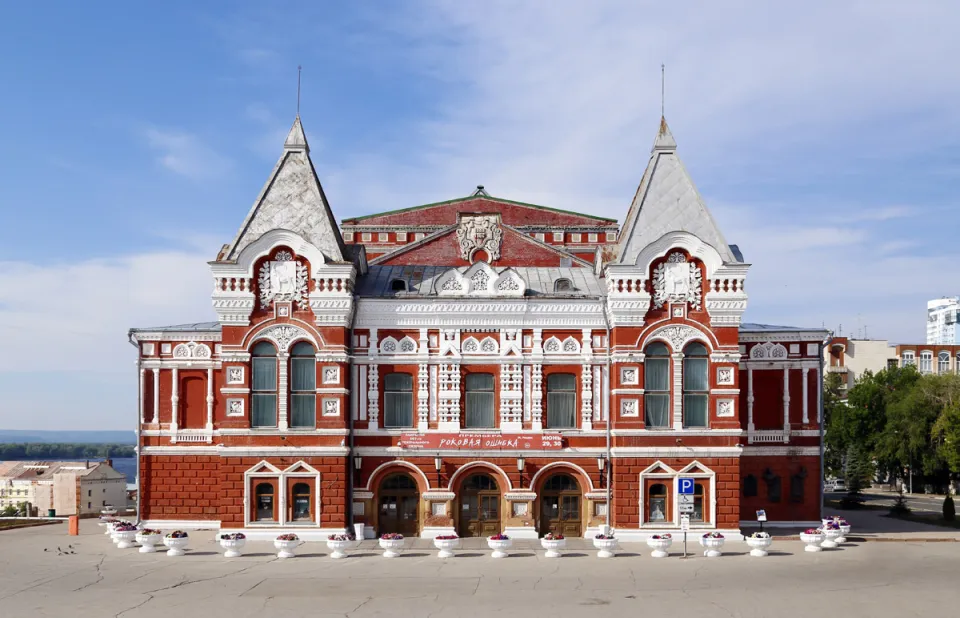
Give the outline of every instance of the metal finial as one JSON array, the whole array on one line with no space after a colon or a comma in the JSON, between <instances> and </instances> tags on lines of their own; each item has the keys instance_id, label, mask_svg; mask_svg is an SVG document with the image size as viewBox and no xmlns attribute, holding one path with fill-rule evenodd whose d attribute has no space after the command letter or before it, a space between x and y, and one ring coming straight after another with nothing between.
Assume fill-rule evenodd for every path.
<instances>
[{"instance_id":1,"label":"metal finial","mask_svg":"<svg viewBox=\"0 0 960 618\"><path fill-rule=\"evenodd\" d=\"M302 66L298 65L298 79L297 102L297 117L299 117L300 109L301 87L301 76Z\"/></svg>"},{"instance_id":2,"label":"metal finial","mask_svg":"<svg viewBox=\"0 0 960 618\"><path fill-rule=\"evenodd\" d=\"M662 118L665 117L665 64L661 63L661 114Z\"/></svg>"}]
</instances>

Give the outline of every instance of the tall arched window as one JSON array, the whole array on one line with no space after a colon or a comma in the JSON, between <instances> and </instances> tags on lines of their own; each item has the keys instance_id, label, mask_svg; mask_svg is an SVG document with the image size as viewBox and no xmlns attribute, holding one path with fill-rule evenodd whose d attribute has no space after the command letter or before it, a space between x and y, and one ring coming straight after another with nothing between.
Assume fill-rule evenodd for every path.
<instances>
[{"instance_id":1,"label":"tall arched window","mask_svg":"<svg viewBox=\"0 0 960 618\"><path fill-rule=\"evenodd\" d=\"M291 519L294 521L309 521L313 519L312 510L312 492L309 484L305 483L295 483L292 488L292 515Z\"/></svg>"},{"instance_id":2,"label":"tall arched window","mask_svg":"<svg viewBox=\"0 0 960 618\"><path fill-rule=\"evenodd\" d=\"M920 355L920 366L919 368L921 373L927 374L932 372L933 354L929 351L923 351Z\"/></svg>"},{"instance_id":3,"label":"tall arched window","mask_svg":"<svg viewBox=\"0 0 960 618\"><path fill-rule=\"evenodd\" d=\"M699 343L689 343L684 350L683 371L683 427L706 427L708 423L708 410L709 388L707 348Z\"/></svg>"},{"instance_id":4,"label":"tall arched window","mask_svg":"<svg viewBox=\"0 0 960 618\"><path fill-rule=\"evenodd\" d=\"M949 371L949 367L950 357L949 352L941 351L938 356L938 374L947 374Z\"/></svg>"},{"instance_id":5,"label":"tall arched window","mask_svg":"<svg viewBox=\"0 0 960 618\"><path fill-rule=\"evenodd\" d=\"M466 405L465 428L494 428L494 379L492 374L481 373L467 374L465 382L466 392Z\"/></svg>"},{"instance_id":6,"label":"tall arched window","mask_svg":"<svg viewBox=\"0 0 960 618\"><path fill-rule=\"evenodd\" d=\"M271 521L275 519L275 496L274 487L272 483L263 482L256 485L255 490L255 517L257 521Z\"/></svg>"},{"instance_id":7,"label":"tall arched window","mask_svg":"<svg viewBox=\"0 0 960 618\"><path fill-rule=\"evenodd\" d=\"M691 515L690 520L697 522L704 522L704 503L705 491L703 483L696 483L694 489L694 511Z\"/></svg>"},{"instance_id":8,"label":"tall arched window","mask_svg":"<svg viewBox=\"0 0 960 618\"><path fill-rule=\"evenodd\" d=\"M410 374L400 373L390 373L385 376L384 385L384 426L389 428L413 426L413 379Z\"/></svg>"},{"instance_id":9,"label":"tall arched window","mask_svg":"<svg viewBox=\"0 0 960 618\"><path fill-rule=\"evenodd\" d=\"M667 521L667 486L661 483L657 483L650 486L648 494L648 504L647 521L654 523Z\"/></svg>"},{"instance_id":10,"label":"tall arched window","mask_svg":"<svg viewBox=\"0 0 960 618\"><path fill-rule=\"evenodd\" d=\"M547 428L576 428L576 378L574 374L562 374L558 373L547 375Z\"/></svg>"},{"instance_id":11,"label":"tall arched window","mask_svg":"<svg viewBox=\"0 0 960 618\"><path fill-rule=\"evenodd\" d=\"M252 350L251 407L251 427L277 427L277 352L275 346L265 341L256 344Z\"/></svg>"},{"instance_id":12,"label":"tall arched window","mask_svg":"<svg viewBox=\"0 0 960 618\"><path fill-rule=\"evenodd\" d=\"M291 396L291 419L290 426L297 428L316 428L316 363L315 350L309 342L301 341L294 345L291 351L291 384L290 388Z\"/></svg>"},{"instance_id":13,"label":"tall arched window","mask_svg":"<svg viewBox=\"0 0 960 618\"><path fill-rule=\"evenodd\" d=\"M665 344L657 342L647 346L644 351L644 411L646 428L665 428L670 426L670 388L669 384L670 370L670 360L669 351Z\"/></svg>"}]
</instances>

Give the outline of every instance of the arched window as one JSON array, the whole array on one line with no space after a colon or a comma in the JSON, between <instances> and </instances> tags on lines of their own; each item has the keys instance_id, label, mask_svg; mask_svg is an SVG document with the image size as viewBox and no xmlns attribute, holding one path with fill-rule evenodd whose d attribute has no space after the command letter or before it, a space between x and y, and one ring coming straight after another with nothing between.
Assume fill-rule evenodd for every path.
<instances>
[{"instance_id":1,"label":"arched window","mask_svg":"<svg viewBox=\"0 0 960 618\"><path fill-rule=\"evenodd\" d=\"M669 351L665 344L657 342L647 346L644 351L644 403L645 423L647 428L666 428L670 426L670 388L669 384L670 370L670 362Z\"/></svg>"},{"instance_id":2,"label":"arched window","mask_svg":"<svg viewBox=\"0 0 960 618\"><path fill-rule=\"evenodd\" d=\"M277 355L276 348L265 340L256 344L252 350L251 407L251 427L277 427Z\"/></svg>"},{"instance_id":3,"label":"arched window","mask_svg":"<svg viewBox=\"0 0 960 618\"><path fill-rule=\"evenodd\" d=\"M647 521L654 523L667 521L667 486L661 483L657 483L650 486L648 494L648 506Z\"/></svg>"},{"instance_id":4,"label":"arched window","mask_svg":"<svg viewBox=\"0 0 960 618\"><path fill-rule=\"evenodd\" d=\"M694 492L694 510L690 518L691 521L700 522L704 522L704 513L705 491L704 485L701 483L695 483Z\"/></svg>"},{"instance_id":5,"label":"arched window","mask_svg":"<svg viewBox=\"0 0 960 618\"><path fill-rule=\"evenodd\" d=\"M413 426L413 379L410 374L400 373L390 373L385 376L384 385L384 426L390 428Z\"/></svg>"},{"instance_id":6,"label":"arched window","mask_svg":"<svg viewBox=\"0 0 960 618\"><path fill-rule=\"evenodd\" d=\"M291 419L290 426L297 428L316 428L316 363L315 350L310 343L303 341L295 344L291 351L291 388Z\"/></svg>"},{"instance_id":7,"label":"arched window","mask_svg":"<svg viewBox=\"0 0 960 618\"><path fill-rule=\"evenodd\" d=\"M466 393L466 405L465 428L494 428L494 378L492 374L481 373L467 374L465 381Z\"/></svg>"},{"instance_id":8,"label":"arched window","mask_svg":"<svg viewBox=\"0 0 960 618\"><path fill-rule=\"evenodd\" d=\"M683 371L683 427L706 427L708 423L708 410L709 388L707 348L699 343L689 343L684 350Z\"/></svg>"},{"instance_id":9,"label":"arched window","mask_svg":"<svg viewBox=\"0 0 960 618\"><path fill-rule=\"evenodd\" d=\"M947 374L949 371L949 367L950 357L949 352L943 351L938 354L938 374Z\"/></svg>"},{"instance_id":10,"label":"arched window","mask_svg":"<svg viewBox=\"0 0 960 618\"><path fill-rule=\"evenodd\" d=\"M407 284L405 280L401 279L395 279L391 281L391 290L395 292L403 291L407 291Z\"/></svg>"},{"instance_id":11,"label":"arched window","mask_svg":"<svg viewBox=\"0 0 960 618\"><path fill-rule=\"evenodd\" d=\"M309 521L313 519L312 511L312 492L309 484L305 483L295 483L292 489L292 521Z\"/></svg>"},{"instance_id":12,"label":"arched window","mask_svg":"<svg viewBox=\"0 0 960 618\"><path fill-rule=\"evenodd\" d=\"M275 493L273 483L262 482L257 484L255 488L255 519L258 521L271 521L275 519Z\"/></svg>"},{"instance_id":13,"label":"arched window","mask_svg":"<svg viewBox=\"0 0 960 618\"><path fill-rule=\"evenodd\" d=\"M547 375L547 428L576 428L576 378L574 374L557 374Z\"/></svg>"},{"instance_id":14,"label":"arched window","mask_svg":"<svg viewBox=\"0 0 960 618\"><path fill-rule=\"evenodd\" d=\"M579 486L576 480L568 474L558 474L551 477L544 483L542 491L579 491Z\"/></svg>"},{"instance_id":15,"label":"arched window","mask_svg":"<svg viewBox=\"0 0 960 618\"><path fill-rule=\"evenodd\" d=\"M915 355L913 351L904 351L902 354L902 367L906 367L908 366L915 365Z\"/></svg>"},{"instance_id":16,"label":"arched window","mask_svg":"<svg viewBox=\"0 0 960 618\"><path fill-rule=\"evenodd\" d=\"M920 355L920 364L919 368L921 373L927 374L932 372L932 361L933 357L932 352L928 351L923 351Z\"/></svg>"},{"instance_id":17,"label":"arched window","mask_svg":"<svg viewBox=\"0 0 960 618\"><path fill-rule=\"evenodd\" d=\"M554 285L554 292L569 292L573 291L573 286L571 280L566 278L560 278L555 280Z\"/></svg>"}]
</instances>

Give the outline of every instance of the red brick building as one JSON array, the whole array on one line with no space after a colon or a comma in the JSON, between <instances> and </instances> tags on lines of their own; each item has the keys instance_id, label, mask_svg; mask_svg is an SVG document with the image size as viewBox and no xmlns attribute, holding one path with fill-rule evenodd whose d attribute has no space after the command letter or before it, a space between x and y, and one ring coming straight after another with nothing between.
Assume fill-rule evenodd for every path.
<instances>
[{"instance_id":1,"label":"red brick building","mask_svg":"<svg viewBox=\"0 0 960 618\"><path fill-rule=\"evenodd\" d=\"M775 523L817 521L821 503L820 414L824 330L743 324L748 264L720 232L680 160L670 131L662 121L649 162L622 227L608 219L492 197L481 187L468 197L352 219L338 227L314 169L298 118L276 167L234 239L210 263L217 322L130 330L139 352L141 517L154 527L211 527L265 536L289 529L314 539L362 521L372 533L485 535L501 531L523 538L554 530L584 536L609 523L624 540L678 527L681 510L691 509L692 527L734 532L761 507ZM693 498L679 496L680 478L694 479Z\"/></svg>"}]
</instances>

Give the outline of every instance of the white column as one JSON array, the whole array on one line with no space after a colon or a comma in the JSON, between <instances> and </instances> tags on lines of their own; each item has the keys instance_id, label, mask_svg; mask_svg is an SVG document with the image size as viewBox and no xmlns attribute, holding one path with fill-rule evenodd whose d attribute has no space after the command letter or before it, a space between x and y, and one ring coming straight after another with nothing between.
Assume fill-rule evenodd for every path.
<instances>
[{"instance_id":1,"label":"white column","mask_svg":"<svg viewBox=\"0 0 960 618\"><path fill-rule=\"evenodd\" d=\"M784 379L783 410L784 431L786 432L790 430L789 412L790 397L789 392L789 374L790 368L788 366L784 368Z\"/></svg>"},{"instance_id":2,"label":"white column","mask_svg":"<svg viewBox=\"0 0 960 618\"><path fill-rule=\"evenodd\" d=\"M592 404L593 394L593 381L592 366L589 364L583 364L581 368L581 429L584 431L592 430L592 416L593 408ZM585 337L585 340L589 339Z\"/></svg>"},{"instance_id":3,"label":"white column","mask_svg":"<svg viewBox=\"0 0 960 618\"><path fill-rule=\"evenodd\" d=\"M674 407L673 416L674 421L673 425L675 430L681 430L683 427L683 417L682 406L683 402L682 381L683 376L682 373L684 355L681 353L676 353L672 355L673 363L673 403Z\"/></svg>"},{"instance_id":4,"label":"white column","mask_svg":"<svg viewBox=\"0 0 960 618\"><path fill-rule=\"evenodd\" d=\"M277 356L278 367L277 396L278 418L278 429L282 431L287 430L289 425L288 420L288 362L289 354L280 351Z\"/></svg>"},{"instance_id":5,"label":"white column","mask_svg":"<svg viewBox=\"0 0 960 618\"><path fill-rule=\"evenodd\" d=\"M602 418L601 406L602 374L600 365L595 365L593 369L593 418L595 422L600 422Z\"/></svg>"},{"instance_id":6,"label":"white column","mask_svg":"<svg viewBox=\"0 0 960 618\"><path fill-rule=\"evenodd\" d=\"M145 369L140 366L139 373L139 417L141 426L145 422L144 415L144 397L145 375Z\"/></svg>"},{"instance_id":7,"label":"white column","mask_svg":"<svg viewBox=\"0 0 960 618\"><path fill-rule=\"evenodd\" d=\"M809 389L809 381L808 376L809 368L804 366L802 373L803 379L802 402L803 407L802 420L803 424L809 424L809 419L808 407L809 401L808 391Z\"/></svg>"},{"instance_id":8,"label":"white column","mask_svg":"<svg viewBox=\"0 0 960 618\"><path fill-rule=\"evenodd\" d=\"M752 367L747 367L747 381L748 385L747 394L747 400L748 422L747 428L748 432L753 432L755 429L753 418L753 406L754 402L753 387L753 371Z\"/></svg>"},{"instance_id":9,"label":"white column","mask_svg":"<svg viewBox=\"0 0 960 618\"><path fill-rule=\"evenodd\" d=\"M153 381L154 385L153 392L153 416L152 423L159 424L160 382L160 372L159 368L153 368Z\"/></svg>"},{"instance_id":10,"label":"white column","mask_svg":"<svg viewBox=\"0 0 960 618\"><path fill-rule=\"evenodd\" d=\"M815 369L816 380L817 382L817 387L815 391L816 395L817 416L818 420L818 424L822 424L823 422L821 407L821 400L822 378L820 366Z\"/></svg>"},{"instance_id":11,"label":"white column","mask_svg":"<svg viewBox=\"0 0 960 618\"><path fill-rule=\"evenodd\" d=\"M379 426L379 380L378 365L372 364L368 366L368 389L367 393L368 407L368 418L370 429L377 429Z\"/></svg>"},{"instance_id":12,"label":"white column","mask_svg":"<svg viewBox=\"0 0 960 618\"><path fill-rule=\"evenodd\" d=\"M359 365L358 386L354 392L358 395L358 420L363 421L367 420L368 403L367 400L367 383L368 365Z\"/></svg>"},{"instance_id":13,"label":"white column","mask_svg":"<svg viewBox=\"0 0 960 618\"><path fill-rule=\"evenodd\" d=\"M542 364L536 362L532 367L532 391L531 395L532 409L532 430L537 431L542 431L543 425L542 421L543 417L543 383ZM534 337L535 345L538 340Z\"/></svg>"},{"instance_id":14,"label":"white column","mask_svg":"<svg viewBox=\"0 0 960 618\"><path fill-rule=\"evenodd\" d=\"M171 371L172 386L171 393L171 432L175 435L178 429L178 405L179 401L178 384L178 367L173 367Z\"/></svg>"},{"instance_id":15,"label":"white column","mask_svg":"<svg viewBox=\"0 0 960 618\"><path fill-rule=\"evenodd\" d=\"M418 365L418 378L417 407L418 429L425 432L428 428L429 398L430 394L429 389L429 381L428 366L425 362ZM421 329L421 349L426 350L426 340L425 329Z\"/></svg>"},{"instance_id":16,"label":"white column","mask_svg":"<svg viewBox=\"0 0 960 618\"><path fill-rule=\"evenodd\" d=\"M206 398L207 408L207 418L206 427L207 431L213 431L213 409L214 403L213 386L214 376L212 367L207 370L207 394Z\"/></svg>"}]
</instances>

